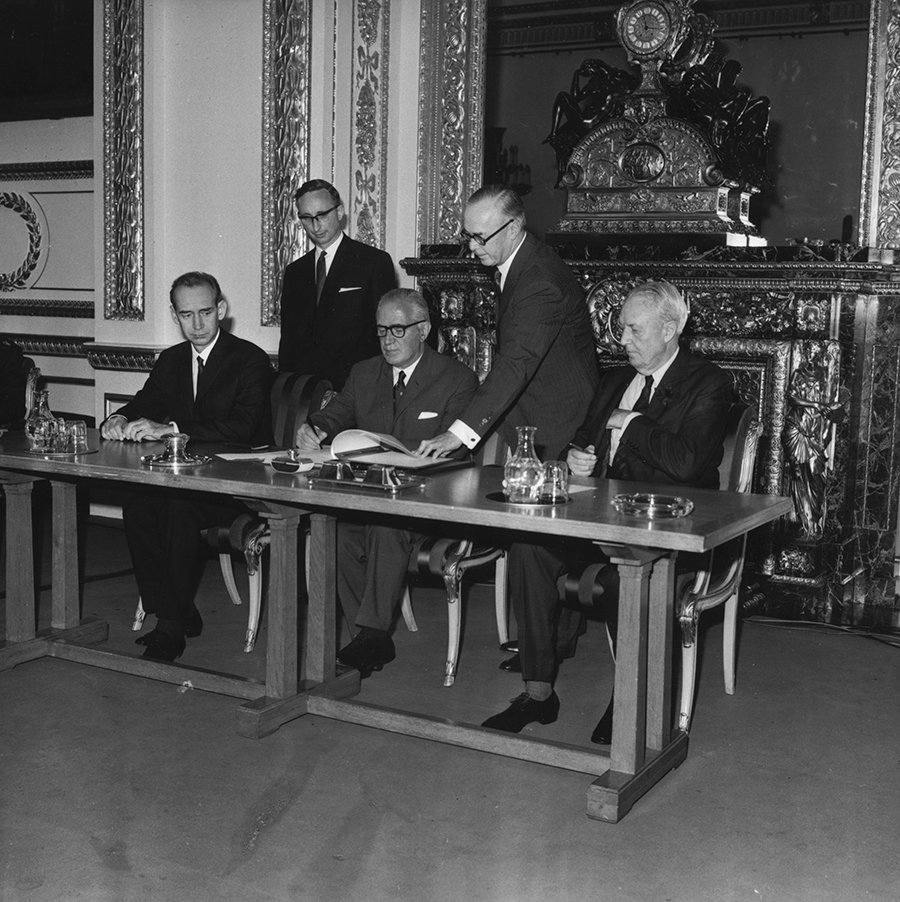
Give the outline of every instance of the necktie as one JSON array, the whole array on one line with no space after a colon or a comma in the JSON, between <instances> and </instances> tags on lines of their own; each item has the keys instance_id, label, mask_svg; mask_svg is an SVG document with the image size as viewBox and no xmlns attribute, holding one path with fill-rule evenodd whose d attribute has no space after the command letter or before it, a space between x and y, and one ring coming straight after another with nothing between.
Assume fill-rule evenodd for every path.
<instances>
[{"instance_id":1,"label":"necktie","mask_svg":"<svg viewBox=\"0 0 900 902\"><path fill-rule=\"evenodd\" d=\"M405 387L405 372L401 370L399 374L393 390L394 400L394 409L395 413L402 398Z\"/></svg>"},{"instance_id":2,"label":"necktie","mask_svg":"<svg viewBox=\"0 0 900 902\"><path fill-rule=\"evenodd\" d=\"M493 278L498 290L498 292L502 291L502 276L498 268L494 270Z\"/></svg>"},{"instance_id":3,"label":"necktie","mask_svg":"<svg viewBox=\"0 0 900 902\"><path fill-rule=\"evenodd\" d=\"M318 305L324 285L326 277L326 267L325 260L326 252L322 251L319 255L316 266L316 300Z\"/></svg>"},{"instance_id":4,"label":"necktie","mask_svg":"<svg viewBox=\"0 0 900 902\"><path fill-rule=\"evenodd\" d=\"M653 376L646 376L644 385L640 395L632 409L636 413L644 413L649 406L653 383Z\"/></svg>"},{"instance_id":5,"label":"necktie","mask_svg":"<svg viewBox=\"0 0 900 902\"><path fill-rule=\"evenodd\" d=\"M197 359L197 383L195 393L195 399L199 395L200 391L200 385L203 371L204 367L204 362L201 356L198 355L196 359Z\"/></svg>"}]
</instances>

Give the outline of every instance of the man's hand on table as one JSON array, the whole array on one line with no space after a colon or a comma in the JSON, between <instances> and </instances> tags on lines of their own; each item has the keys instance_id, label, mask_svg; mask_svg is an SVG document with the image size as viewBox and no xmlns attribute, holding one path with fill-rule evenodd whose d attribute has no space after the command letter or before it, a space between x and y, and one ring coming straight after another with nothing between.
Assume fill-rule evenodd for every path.
<instances>
[{"instance_id":1,"label":"man's hand on table","mask_svg":"<svg viewBox=\"0 0 900 902\"><path fill-rule=\"evenodd\" d=\"M307 423L303 423L298 429L296 433L294 445L300 450L310 451L319 449L322 441L326 436L326 432Z\"/></svg>"},{"instance_id":2,"label":"man's hand on table","mask_svg":"<svg viewBox=\"0 0 900 902\"><path fill-rule=\"evenodd\" d=\"M167 434L171 434L174 430L173 423L160 423L144 418L129 422L123 416L115 415L101 425L101 436L106 439L121 441L132 441L136 442L161 440Z\"/></svg>"},{"instance_id":3,"label":"man's hand on table","mask_svg":"<svg viewBox=\"0 0 900 902\"><path fill-rule=\"evenodd\" d=\"M422 441L414 453L420 456L425 456L444 457L463 446L461 441L456 435L448 431L432 439Z\"/></svg>"}]
</instances>

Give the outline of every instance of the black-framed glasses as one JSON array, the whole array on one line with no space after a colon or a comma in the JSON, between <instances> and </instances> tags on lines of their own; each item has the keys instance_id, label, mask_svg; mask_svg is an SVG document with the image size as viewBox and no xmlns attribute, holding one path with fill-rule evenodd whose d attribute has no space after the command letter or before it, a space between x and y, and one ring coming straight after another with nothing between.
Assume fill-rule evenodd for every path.
<instances>
[{"instance_id":1,"label":"black-framed glasses","mask_svg":"<svg viewBox=\"0 0 900 902\"><path fill-rule=\"evenodd\" d=\"M313 215L309 215L303 214L298 217L301 223L307 226L316 226L322 220L339 207L342 204L338 203L332 207L317 214Z\"/></svg>"},{"instance_id":2,"label":"black-framed glasses","mask_svg":"<svg viewBox=\"0 0 900 902\"><path fill-rule=\"evenodd\" d=\"M494 237L505 229L509 225L515 221L511 219L489 235L485 237L477 234L473 234L463 230L459 234L459 240L461 244L466 245L472 241L483 247Z\"/></svg>"},{"instance_id":3,"label":"black-framed glasses","mask_svg":"<svg viewBox=\"0 0 900 902\"><path fill-rule=\"evenodd\" d=\"M388 326L380 325L376 325L376 333L379 338L384 338L389 331L394 338L402 339L405 335L407 329L413 326L428 321L424 319L403 325L396 324Z\"/></svg>"}]
</instances>

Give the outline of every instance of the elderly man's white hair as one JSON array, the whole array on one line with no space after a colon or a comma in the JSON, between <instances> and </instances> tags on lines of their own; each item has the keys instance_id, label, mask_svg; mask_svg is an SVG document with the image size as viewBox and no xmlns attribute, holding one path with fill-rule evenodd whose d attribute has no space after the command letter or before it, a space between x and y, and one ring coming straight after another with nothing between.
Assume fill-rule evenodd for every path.
<instances>
[{"instance_id":1,"label":"elderly man's white hair","mask_svg":"<svg viewBox=\"0 0 900 902\"><path fill-rule=\"evenodd\" d=\"M634 298L639 298L654 310L663 322L675 322L678 336L682 333L687 321L689 313L688 305L680 291L671 283L664 281L642 283L631 290L626 298L626 302Z\"/></svg>"}]
</instances>

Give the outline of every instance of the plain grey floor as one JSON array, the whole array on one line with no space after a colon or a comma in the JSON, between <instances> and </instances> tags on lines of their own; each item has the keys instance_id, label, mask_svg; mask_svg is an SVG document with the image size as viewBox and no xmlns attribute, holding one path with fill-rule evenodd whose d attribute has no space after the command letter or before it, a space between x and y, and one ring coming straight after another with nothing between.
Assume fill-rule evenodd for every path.
<instances>
[{"instance_id":1,"label":"plain grey floor","mask_svg":"<svg viewBox=\"0 0 900 902\"><path fill-rule=\"evenodd\" d=\"M590 777L306 715L261 741L242 739L234 733L237 700L57 660L30 661L0 676L0 902L175 900L358 902L451 900L721 902L744 900L815 902L900 899L897 835L900 824L900 650L840 632L746 623L740 635L737 694L726 697L722 684L719 617L712 611L703 638L701 672L688 758L615 826L587 819L584 804ZM452 689L441 686L447 619L441 593L431 588L413 591L420 632L397 631L398 660L364 682L360 698L476 723L504 707L521 686L519 678L499 671L490 587L477 586L468 599L459 678ZM136 594L121 531L95 524L85 530L84 614L109 620L109 648L138 654L129 626ZM584 744L606 700L612 671L602 626L593 624L557 682L563 710L556 725L528 727L532 733ZM189 645L183 663L258 677L264 672L265 633L253 655L241 653L245 609L230 605L214 561L208 564L198 599L207 626ZM42 619L49 617L49 592L42 592Z\"/></svg>"}]
</instances>

